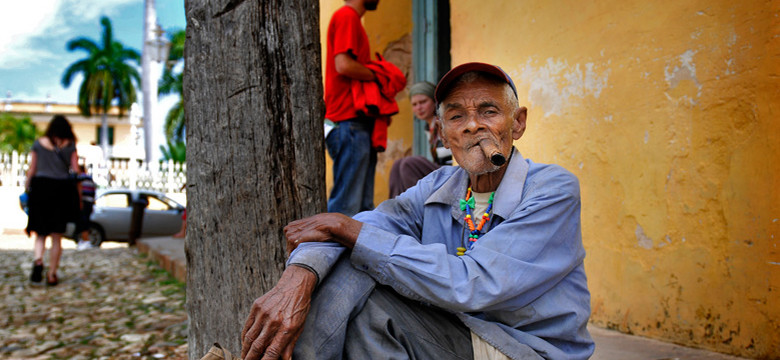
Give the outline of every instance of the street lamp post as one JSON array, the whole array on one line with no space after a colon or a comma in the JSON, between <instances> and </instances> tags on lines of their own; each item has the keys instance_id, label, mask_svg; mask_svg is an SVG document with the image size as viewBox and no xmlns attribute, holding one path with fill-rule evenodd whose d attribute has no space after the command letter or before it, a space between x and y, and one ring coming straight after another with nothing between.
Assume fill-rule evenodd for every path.
<instances>
[{"instance_id":1,"label":"street lamp post","mask_svg":"<svg viewBox=\"0 0 780 360\"><path fill-rule=\"evenodd\" d=\"M139 167L138 162L138 154L139 150L138 147L140 143L140 132L138 128L140 121L141 114L137 103L132 103L130 111L131 137L132 141L132 149L130 153L130 161L128 165L128 169L130 173L130 181L129 188L134 190L137 186L138 170Z\"/></svg>"},{"instance_id":2,"label":"street lamp post","mask_svg":"<svg viewBox=\"0 0 780 360\"><path fill-rule=\"evenodd\" d=\"M170 46L170 42L162 36L164 32L157 23L155 5L155 0L145 0L145 6L144 39L142 57L142 81L143 103L143 117L144 139L145 161L148 164L155 159L152 158L153 150L152 146L157 142L153 141L158 131L154 131L154 127L159 125L155 120L154 115L157 104L157 84L162 72L162 65L167 59Z\"/></svg>"}]
</instances>

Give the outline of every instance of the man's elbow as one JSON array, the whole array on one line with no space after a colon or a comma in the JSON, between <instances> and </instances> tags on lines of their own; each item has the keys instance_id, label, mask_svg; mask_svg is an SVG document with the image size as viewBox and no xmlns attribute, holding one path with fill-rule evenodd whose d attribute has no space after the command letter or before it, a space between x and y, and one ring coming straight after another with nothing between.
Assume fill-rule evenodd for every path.
<instances>
[{"instance_id":1,"label":"man's elbow","mask_svg":"<svg viewBox=\"0 0 780 360\"><path fill-rule=\"evenodd\" d=\"M341 62L336 62L335 66L336 72L340 75L346 76L350 76L351 73L349 64Z\"/></svg>"},{"instance_id":2,"label":"man's elbow","mask_svg":"<svg viewBox=\"0 0 780 360\"><path fill-rule=\"evenodd\" d=\"M347 54L342 53L335 55L334 63L336 72L341 75L345 75L349 72L350 66L350 60L353 60Z\"/></svg>"}]
</instances>

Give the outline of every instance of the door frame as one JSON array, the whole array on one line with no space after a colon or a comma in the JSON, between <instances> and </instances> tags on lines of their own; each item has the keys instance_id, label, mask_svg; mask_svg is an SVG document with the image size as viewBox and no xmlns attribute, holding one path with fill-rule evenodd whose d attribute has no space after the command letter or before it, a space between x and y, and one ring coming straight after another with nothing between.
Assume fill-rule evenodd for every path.
<instances>
[{"instance_id":1,"label":"door frame","mask_svg":"<svg viewBox=\"0 0 780 360\"><path fill-rule=\"evenodd\" d=\"M441 76L449 70L451 65L450 46L450 22L449 0L413 0L413 40L412 63L414 71L414 82L429 81L436 84ZM420 155L432 160L426 135L425 122L415 118L413 125L413 155Z\"/></svg>"}]
</instances>

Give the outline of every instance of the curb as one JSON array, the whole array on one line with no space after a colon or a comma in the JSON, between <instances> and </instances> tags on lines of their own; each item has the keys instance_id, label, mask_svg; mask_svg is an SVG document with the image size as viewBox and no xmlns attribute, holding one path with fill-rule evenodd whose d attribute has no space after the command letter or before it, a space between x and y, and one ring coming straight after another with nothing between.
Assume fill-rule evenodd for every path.
<instances>
[{"instance_id":1,"label":"curb","mask_svg":"<svg viewBox=\"0 0 780 360\"><path fill-rule=\"evenodd\" d=\"M171 237L160 237L154 238L139 239L136 243L138 251L146 254L157 262L161 268L169 272L172 276L178 280L186 283L186 260L184 255L183 246L184 239L175 239Z\"/></svg>"}]
</instances>

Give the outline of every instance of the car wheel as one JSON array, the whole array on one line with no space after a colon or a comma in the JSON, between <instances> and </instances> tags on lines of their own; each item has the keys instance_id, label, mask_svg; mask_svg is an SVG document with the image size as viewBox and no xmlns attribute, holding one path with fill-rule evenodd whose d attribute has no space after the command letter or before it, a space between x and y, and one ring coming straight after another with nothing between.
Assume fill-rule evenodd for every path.
<instances>
[{"instance_id":1,"label":"car wheel","mask_svg":"<svg viewBox=\"0 0 780 360\"><path fill-rule=\"evenodd\" d=\"M91 245L96 248L100 247L103 241L105 241L105 233L101 226L95 223L91 223L89 229L88 237Z\"/></svg>"}]
</instances>

